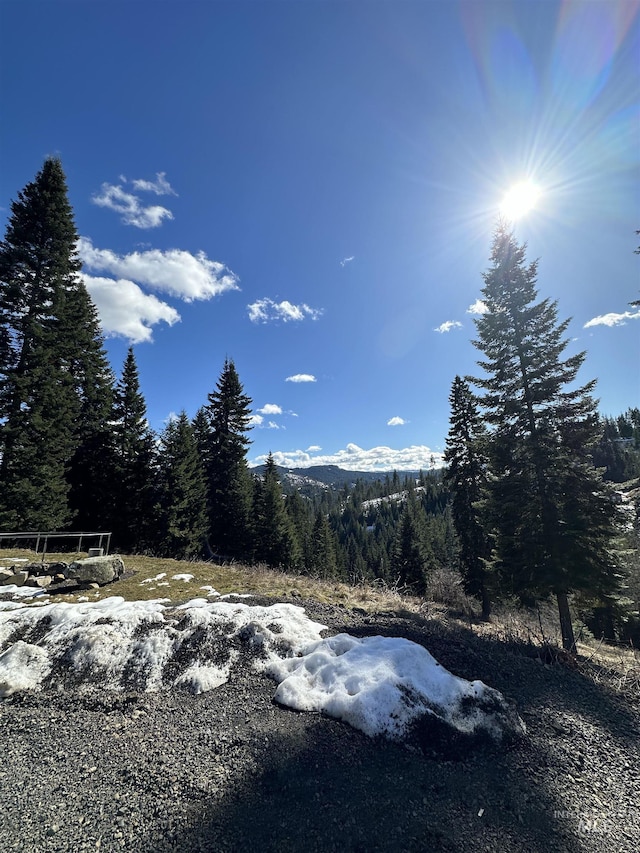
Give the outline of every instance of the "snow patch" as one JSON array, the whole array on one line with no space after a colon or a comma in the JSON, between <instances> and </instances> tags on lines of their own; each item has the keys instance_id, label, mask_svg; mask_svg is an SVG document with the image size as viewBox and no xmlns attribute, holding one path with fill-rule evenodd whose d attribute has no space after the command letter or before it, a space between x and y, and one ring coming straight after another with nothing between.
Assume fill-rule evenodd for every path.
<instances>
[{"instance_id":1,"label":"snow patch","mask_svg":"<svg viewBox=\"0 0 640 853\"><path fill-rule=\"evenodd\" d=\"M5 698L16 692L31 690L37 687L48 674L51 668L48 653L40 647L19 640L0 655L0 698Z\"/></svg>"},{"instance_id":2,"label":"snow patch","mask_svg":"<svg viewBox=\"0 0 640 853\"><path fill-rule=\"evenodd\" d=\"M480 728L499 735L493 712L481 709L488 690L493 700L498 693L479 681L469 682L452 674L438 663L425 648L406 639L375 636L359 639L345 633L322 640L306 649L301 657L283 660L273 656L266 668L279 683L274 699L280 703L297 710L320 711L346 722L370 736L381 734L393 739L400 739L406 735L412 723L425 714L434 715L465 734L475 734Z\"/></svg>"}]
</instances>

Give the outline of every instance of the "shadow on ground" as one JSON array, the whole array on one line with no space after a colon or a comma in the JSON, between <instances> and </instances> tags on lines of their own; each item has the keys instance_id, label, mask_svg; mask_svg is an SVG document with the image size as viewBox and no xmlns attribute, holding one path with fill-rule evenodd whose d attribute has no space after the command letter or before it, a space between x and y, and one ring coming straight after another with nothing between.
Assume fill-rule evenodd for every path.
<instances>
[{"instance_id":1,"label":"shadow on ground","mask_svg":"<svg viewBox=\"0 0 640 853\"><path fill-rule=\"evenodd\" d=\"M499 851L503 853L606 851L618 849L614 840L603 835L585 838L577 830L577 816L597 801L610 813L616 792L629 781L615 774L632 765L625 758L634 755L638 739L638 716L629 702L576 671L560 666L547 667L528 656L526 647L477 636L465 627L390 617L372 618L370 622L337 615L330 629L360 636L375 634L406 637L425 646L446 668L468 679L481 679L514 700L530 731L522 741L508 746L475 745L465 750L458 742L447 748L446 737L422 749L371 739L334 720L282 710L288 722L276 731L254 719L249 742L256 755L256 773L235 780L221 796L195 804L189 821L179 835L166 840L165 850L196 851L310 851ZM310 607L310 616L328 624L326 608L319 614ZM611 788L605 790L598 779L609 773Z\"/></svg>"}]
</instances>

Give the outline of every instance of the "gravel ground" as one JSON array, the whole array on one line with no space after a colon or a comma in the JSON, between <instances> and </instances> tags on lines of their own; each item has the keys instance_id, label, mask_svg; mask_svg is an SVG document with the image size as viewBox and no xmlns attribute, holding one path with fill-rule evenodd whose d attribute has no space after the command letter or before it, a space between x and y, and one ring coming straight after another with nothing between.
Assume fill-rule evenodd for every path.
<instances>
[{"instance_id":1,"label":"gravel ground","mask_svg":"<svg viewBox=\"0 0 640 853\"><path fill-rule=\"evenodd\" d=\"M638 769L640 702L637 696L611 692L578 671L560 665L546 666L526 655L527 648L480 638L459 624L405 618L392 614L366 614L305 601L310 618L328 625L332 632L402 636L423 644L446 668L468 679L479 678L514 700L529 730L523 740L503 747L454 741L443 731L423 732L408 746L370 738L333 719L284 709L273 704L274 682L246 671L215 691L197 696L179 692L161 694L46 692L12 697L0 703L0 850L5 851L133 851L137 853L267 851L496 851L500 853L599 851L627 853L640 847L640 780Z\"/></svg>"}]
</instances>

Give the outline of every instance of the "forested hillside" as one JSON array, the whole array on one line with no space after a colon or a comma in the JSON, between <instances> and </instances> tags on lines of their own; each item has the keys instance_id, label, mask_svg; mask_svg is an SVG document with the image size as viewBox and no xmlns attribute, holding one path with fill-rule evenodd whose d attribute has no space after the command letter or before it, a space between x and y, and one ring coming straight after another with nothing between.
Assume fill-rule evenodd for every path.
<instances>
[{"instance_id":1,"label":"forested hillside","mask_svg":"<svg viewBox=\"0 0 640 853\"><path fill-rule=\"evenodd\" d=\"M536 301L536 264L525 264L524 250L505 229L497 231L483 295L487 310L477 321L482 377L453 380L446 470L373 476L339 470L280 472L271 457L259 472L247 466L252 408L232 359L228 358L193 420L184 411L157 436L150 430L134 352L131 347L117 380L106 357L96 310L78 274L77 235L60 160L47 159L37 177L18 194L0 250L0 528L3 532L37 530L112 530L114 547L124 553L143 552L185 559L200 557L256 563L354 583L376 580L416 594L423 593L435 569L461 577L468 594L477 598L487 619L493 602L508 599L530 606L551 596L556 599L566 648L575 645L570 608L600 637L639 640L638 510L634 482L640 474L640 411L635 407L617 416L598 416L591 381L578 388L574 382L585 355L564 357L566 322L558 322L555 303ZM615 492L610 483L626 485Z\"/></svg>"}]
</instances>

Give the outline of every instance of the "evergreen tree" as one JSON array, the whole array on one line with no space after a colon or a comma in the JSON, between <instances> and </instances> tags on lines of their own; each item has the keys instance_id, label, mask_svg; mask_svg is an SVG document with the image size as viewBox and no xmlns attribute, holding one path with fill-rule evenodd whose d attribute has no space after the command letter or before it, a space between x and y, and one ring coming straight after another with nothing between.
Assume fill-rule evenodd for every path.
<instances>
[{"instance_id":1,"label":"evergreen tree","mask_svg":"<svg viewBox=\"0 0 640 853\"><path fill-rule=\"evenodd\" d=\"M425 542L424 532L424 519L415 497L415 491L411 489L404 504L396 534L393 550L392 568L400 583L411 590L412 594L423 595L426 589L428 567L432 562L428 547Z\"/></svg>"},{"instance_id":2,"label":"evergreen tree","mask_svg":"<svg viewBox=\"0 0 640 853\"><path fill-rule=\"evenodd\" d=\"M208 524L205 480L193 430L184 410L176 420L170 420L160 438L161 521L161 546L164 553L178 559L187 559L199 556L202 552Z\"/></svg>"},{"instance_id":3,"label":"evergreen tree","mask_svg":"<svg viewBox=\"0 0 640 853\"><path fill-rule=\"evenodd\" d=\"M23 189L13 203L4 241L0 245L0 431L0 524L8 528L55 529L65 526L71 518L68 502L67 468L76 445L76 427L80 406L74 387L73 360L64 313L74 292L83 291L78 276L80 264L76 251L77 236L71 207L68 200L66 180L59 159L48 158L34 180Z\"/></svg>"},{"instance_id":4,"label":"evergreen tree","mask_svg":"<svg viewBox=\"0 0 640 853\"><path fill-rule=\"evenodd\" d=\"M616 562L609 548L615 529L616 510L609 491L591 464L590 448L598 437L598 420L592 395L595 381L575 388L574 381L585 357L582 353L564 358L568 321L558 322L556 304L547 299L536 302L537 263L525 264L525 249L502 223L494 236L490 268L484 275L483 299L487 311L476 321L478 340L474 342L486 358L478 363L487 376L472 381L485 391L481 401L491 432L490 520L495 533L496 567L504 581L525 600L556 595L564 648L573 650L575 645L568 598L570 592L591 590L604 599L615 596L618 583Z\"/></svg>"},{"instance_id":5,"label":"evergreen tree","mask_svg":"<svg viewBox=\"0 0 640 853\"><path fill-rule=\"evenodd\" d=\"M254 506L254 523L255 545L254 557L257 562L263 562L272 567L290 568L294 562L294 542L289 517L286 512L282 489L273 457L270 452L266 462L262 481L258 481Z\"/></svg>"},{"instance_id":6,"label":"evergreen tree","mask_svg":"<svg viewBox=\"0 0 640 853\"><path fill-rule=\"evenodd\" d=\"M293 567L299 569L307 565L310 551L311 530L313 517L310 502L302 498L299 491L295 491L285 498L285 508L289 519L294 540Z\"/></svg>"},{"instance_id":7,"label":"evergreen tree","mask_svg":"<svg viewBox=\"0 0 640 853\"><path fill-rule=\"evenodd\" d=\"M310 573L320 578L332 578L336 576L337 572L336 547L335 541L326 515L319 506L316 512L311 535L307 568Z\"/></svg>"},{"instance_id":8,"label":"evergreen tree","mask_svg":"<svg viewBox=\"0 0 640 853\"><path fill-rule=\"evenodd\" d=\"M486 488L487 462L483 449L484 429L469 384L456 375L449 399L451 407L450 427L444 458L448 465L446 480L452 490L452 515L459 543L459 560L466 592L479 598L482 603L482 617L487 620L490 615L490 602L487 563L491 550L490 541L482 522L479 505Z\"/></svg>"},{"instance_id":9,"label":"evergreen tree","mask_svg":"<svg viewBox=\"0 0 640 853\"><path fill-rule=\"evenodd\" d=\"M114 543L121 551L131 553L155 546L153 525L155 497L155 441L146 418L146 405L140 389L137 365L132 347L130 347L125 360L121 378L116 385L114 415L115 465L116 469L115 512L113 524Z\"/></svg>"},{"instance_id":10,"label":"evergreen tree","mask_svg":"<svg viewBox=\"0 0 640 853\"><path fill-rule=\"evenodd\" d=\"M209 423L209 447L204 450L208 462L207 479L210 518L209 525L211 547L217 555L244 560L251 560L253 547L251 525L252 484L246 460L246 452L250 442L246 434L250 428L250 406L252 401L244 392L233 361L227 358L215 389L208 397L209 403L205 406Z\"/></svg>"},{"instance_id":11,"label":"evergreen tree","mask_svg":"<svg viewBox=\"0 0 640 853\"><path fill-rule=\"evenodd\" d=\"M66 333L62 336L64 340L73 342L73 348L69 346L69 357L76 394L81 405L76 424L76 447L70 462L68 480L70 485L69 504L74 517L74 528L80 530L108 530L114 519L113 486L116 476L115 446L111 423L114 401L114 378L105 353L96 309L82 283L78 288L68 293L65 314Z\"/></svg>"}]
</instances>

